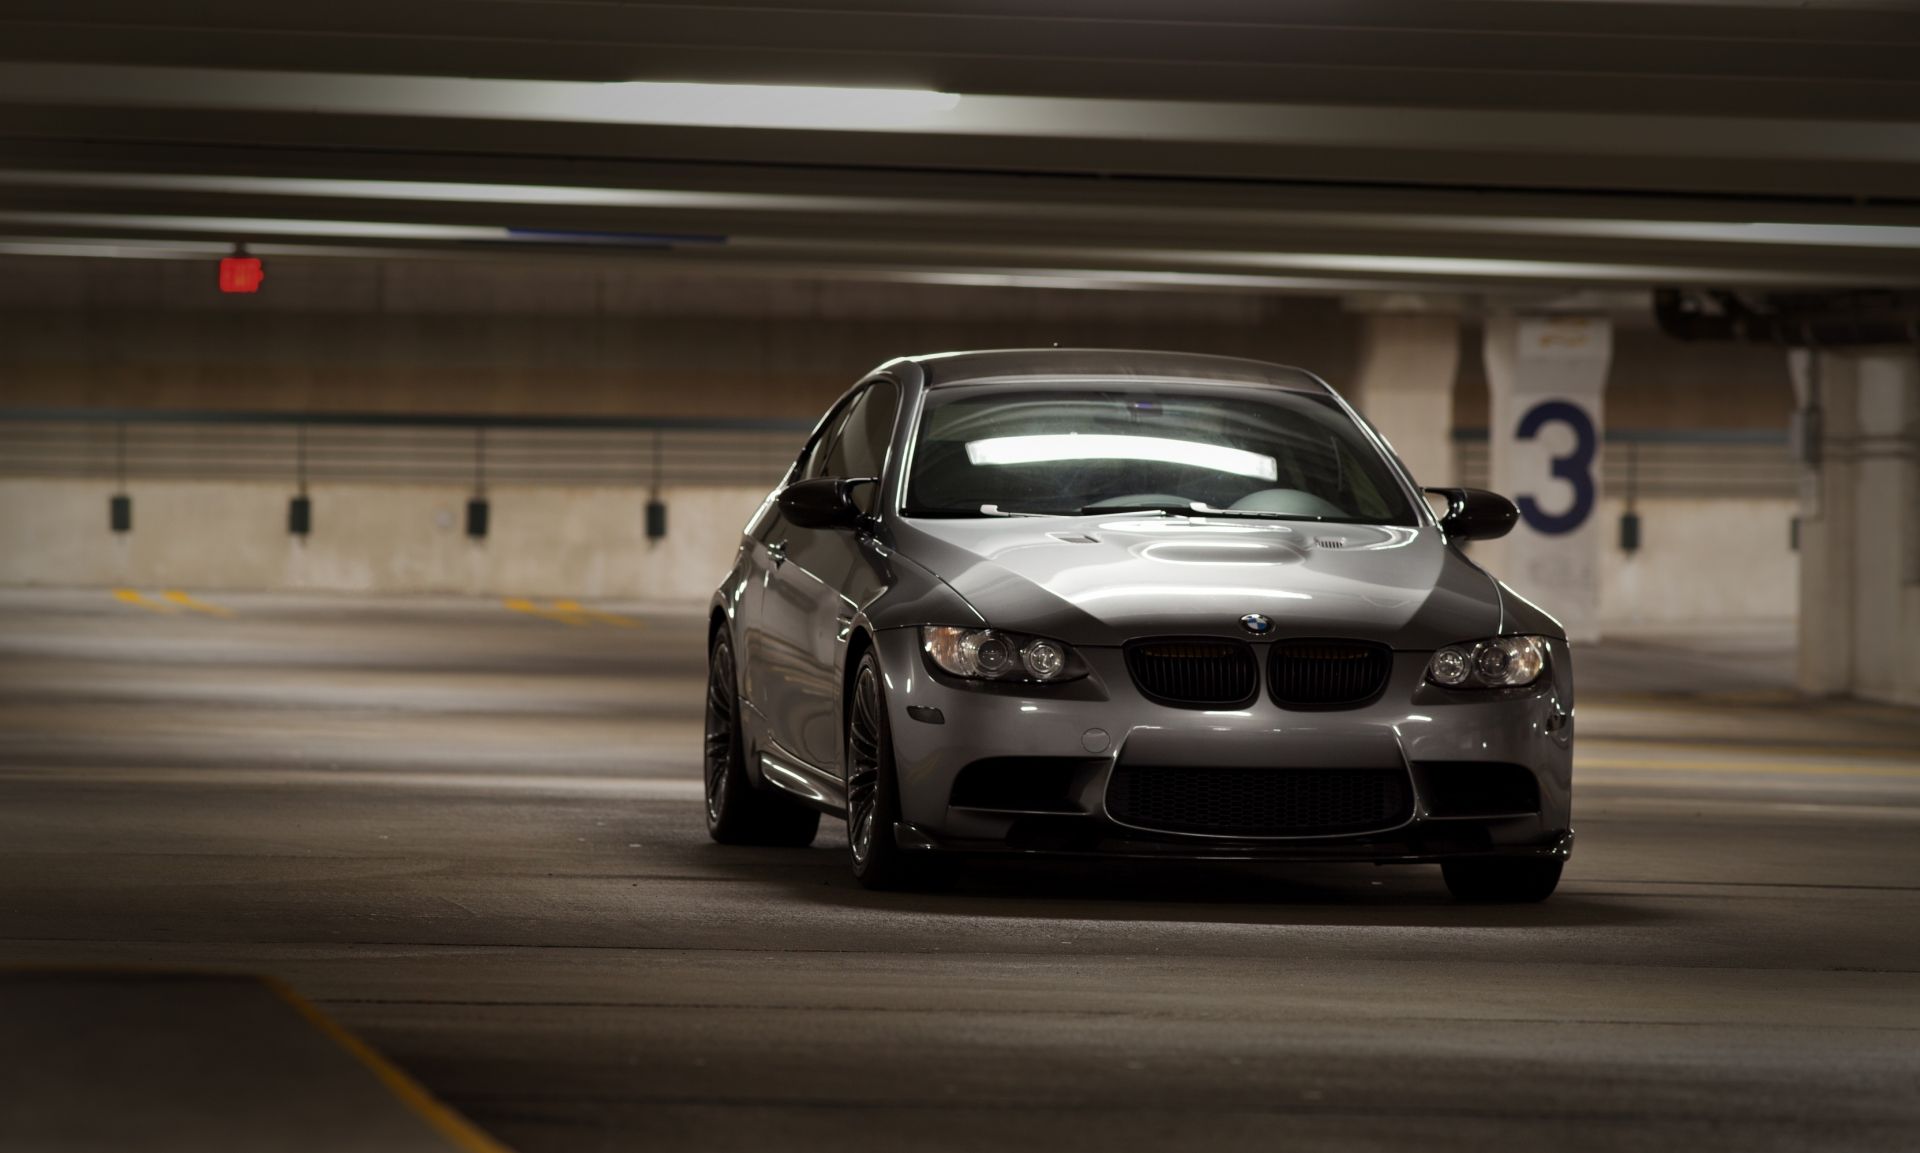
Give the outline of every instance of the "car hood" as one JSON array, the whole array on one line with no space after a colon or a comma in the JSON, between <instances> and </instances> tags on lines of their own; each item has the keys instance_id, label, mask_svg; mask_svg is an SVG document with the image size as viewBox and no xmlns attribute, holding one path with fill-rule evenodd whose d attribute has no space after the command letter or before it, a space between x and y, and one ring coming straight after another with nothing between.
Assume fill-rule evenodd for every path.
<instances>
[{"instance_id":1,"label":"car hood","mask_svg":"<svg viewBox=\"0 0 1920 1153\"><path fill-rule=\"evenodd\" d=\"M1500 585L1446 544L1438 529L1125 515L1108 518L977 518L907 521L897 539L900 552L942 577L993 626L1048 635L1082 645L1111 645L1151 635L1249 636L1240 619L1255 612L1273 619L1272 637L1353 637L1419 651L1500 632L1503 614Z\"/></svg>"}]
</instances>

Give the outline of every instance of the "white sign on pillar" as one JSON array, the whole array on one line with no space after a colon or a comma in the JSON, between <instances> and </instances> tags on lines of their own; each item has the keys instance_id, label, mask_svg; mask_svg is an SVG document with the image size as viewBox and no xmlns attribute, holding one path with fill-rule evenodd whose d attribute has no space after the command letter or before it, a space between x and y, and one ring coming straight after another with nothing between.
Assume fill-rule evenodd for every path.
<instances>
[{"instance_id":1,"label":"white sign on pillar","mask_svg":"<svg viewBox=\"0 0 1920 1153\"><path fill-rule=\"evenodd\" d=\"M1533 318L1502 316L1488 321L1485 352L1490 392L1490 478L1492 487L1517 503L1522 519L1510 535L1482 554L1483 563L1510 585L1557 617L1576 642L1598 639L1599 571L1606 535L1600 514L1600 474L1604 388L1612 354L1611 324L1603 319L1563 317Z\"/></svg>"}]
</instances>

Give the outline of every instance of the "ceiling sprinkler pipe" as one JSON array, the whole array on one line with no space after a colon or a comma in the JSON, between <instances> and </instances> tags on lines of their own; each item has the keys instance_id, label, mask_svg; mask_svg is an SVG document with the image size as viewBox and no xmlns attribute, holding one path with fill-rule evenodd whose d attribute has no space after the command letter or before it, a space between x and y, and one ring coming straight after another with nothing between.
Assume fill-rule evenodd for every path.
<instances>
[{"instance_id":1,"label":"ceiling sprinkler pipe","mask_svg":"<svg viewBox=\"0 0 1920 1153\"><path fill-rule=\"evenodd\" d=\"M1667 336L1684 341L1742 341L1796 347L1834 348L1885 345L1920 345L1920 297L1910 294L1835 295L1827 297L1763 297L1753 306L1732 292L1689 293L1679 289L1663 288L1654 290L1653 313L1659 328Z\"/></svg>"}]
</instances>

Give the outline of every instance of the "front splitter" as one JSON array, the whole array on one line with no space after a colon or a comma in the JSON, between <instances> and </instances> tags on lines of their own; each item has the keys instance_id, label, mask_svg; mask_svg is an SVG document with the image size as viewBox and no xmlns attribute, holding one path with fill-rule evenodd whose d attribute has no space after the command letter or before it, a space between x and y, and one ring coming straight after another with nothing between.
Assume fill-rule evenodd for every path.
<instances>
[{"instance_id":1,"label":"front splitter","mask_svg":"<svg viewBox=\"0 0 1920 1153\"><path fill-rule=\"evenodd\" d=\"M903 850L957 855L1186 861L1336 862L1387 864L1421 864L1473 858L1569 858L1576 834L1569 828L1542 840L1518 844L1489 844L1482 831L1457 828L1458 822L1436 822L1395 830L1392 836L1258 840L1142 836L1133 831L1086 819L1066 828L1029 830L1004 840L971 840L942 837L916 825L898 821L893 828L896 844Z\"/></svg>"}]
</instances>

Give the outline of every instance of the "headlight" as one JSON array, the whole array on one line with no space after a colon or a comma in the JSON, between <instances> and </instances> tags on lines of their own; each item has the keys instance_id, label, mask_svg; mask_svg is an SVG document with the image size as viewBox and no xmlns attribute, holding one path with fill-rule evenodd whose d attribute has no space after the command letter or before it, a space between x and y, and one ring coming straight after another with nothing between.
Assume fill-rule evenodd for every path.
<instances>
[{"instance_id":1,"label":"headlight","mask_svg":"<svg viewBox=\"0 0 1920 1153\"><path fill-rule=\"evenodd\" d=\"M1057 682L1075 679L1086 675L1086 665L1068 645L1050 639L992 629L930 626L923 628L924 648L935 665L946 673L963 678L1004 681Z\"/></svg>"},{"instance_id":2,"label":"headlight","mask_svg":"<svg viewBox=\"0 0 1920 1153\"><path fill-rule=\"evenodd\" d=\"M1508 636L1492 638L1481 642L1448 646L1435 653L1428 666L1427 677L1433 683L1450 688L1504 688L1530 686L1545 669L1549 640L1535 636Z\"/></svg>"}]
</instances>

